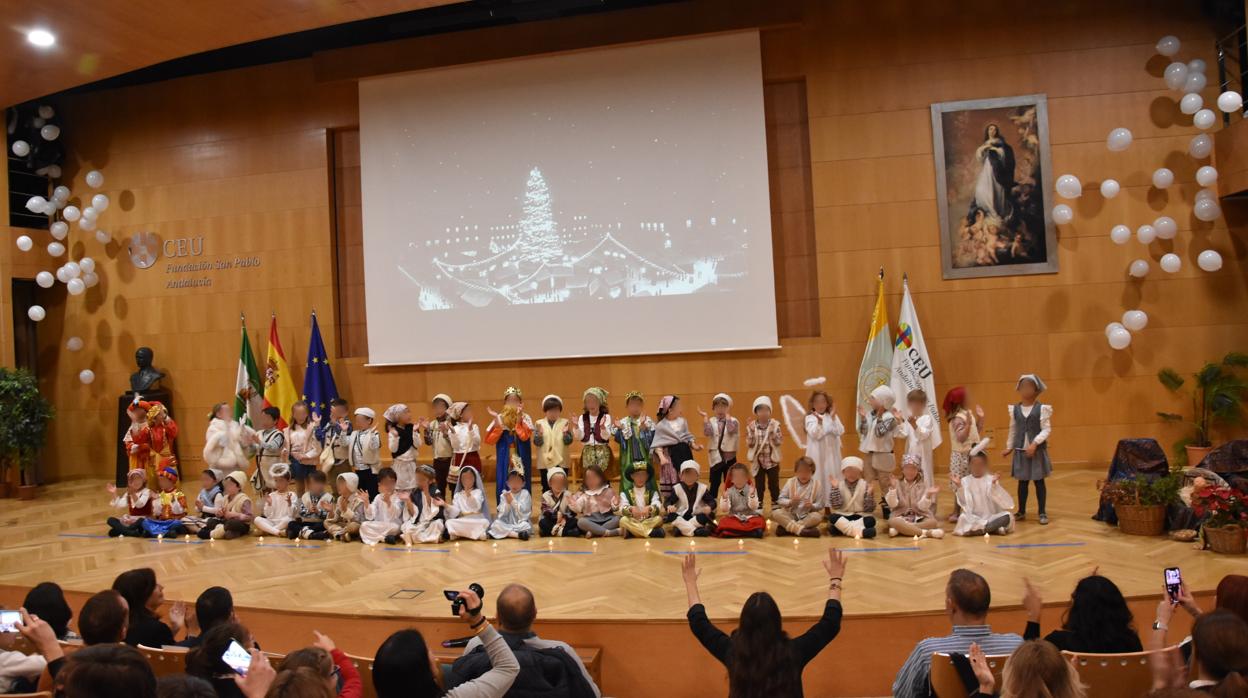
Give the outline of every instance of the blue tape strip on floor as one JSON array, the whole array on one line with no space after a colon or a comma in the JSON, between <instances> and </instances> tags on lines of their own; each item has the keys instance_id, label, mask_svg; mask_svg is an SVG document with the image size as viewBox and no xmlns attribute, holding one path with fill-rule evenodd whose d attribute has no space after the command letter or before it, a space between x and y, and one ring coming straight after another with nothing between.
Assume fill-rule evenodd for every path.
<instances>
[{"instance_id":1,"label":"blue tape strip on floor","mask_svg":"<svg viewBox=\"0 0 1248 698\"><path fill-rule=\"evenodd\" d=\"M684 555L690 553L697 555L744 555L748 554L748 551L718 551L696 550L690 550L686 551L664 551L664 554L669 555Z\"/></svg>"},{"instance_id":2,"label":"blue tape strip on floor","mask_svg":"<svg viewBox=\"0 0 1248 698\"><path fill-rule=\"evenodd\" d=\"M406 546L402 547L384 547L383 550L387 552L403 552L410 553L414 552L423 553L439 553L448 554L452 551L448 549L434 548L408 547Z\"/></svg>"},{"instance_id":3,"label":"blue tape strip on floor","mask_svg":"<svg viewBox=\"0 0 1248 698\"><path fill-rule=\"evenodd\" d=\"M112 538L106 534L102 534L68 533L59 533L58 537L77 538Z\"/></svg>"},{"instance_id":4,"label":"blue tape strip on floor","mask_svg":"<svg viewBox=\"0 0 1248 698\"><path fill-rule=\"evenodd\" d=\"M529 549L520 549L513 552L520 554L538 554L561 555L590 555L595 554L591 551L575 551L553 550Z\"/></svg>"},{"instance_id":5,"label":"blue tape strip on floor","mask_svg":"<svg viewBox=\"0 0 1248 698\"><path fill-rule=\"evenodd\" d=\"M318 549L326 546L321 545L309 545L289 543L257 543L255 547L272 547L287 548L310 549Z\"/></svg>"},{"instance_id":6,"label":"blue tape strip on floor","mask_svg":"<svg viewBox=\"0 0 1248 698\"><path fill-rule=\"evenodd\" d=\"M858 553L881 552L901 552L918 551L920 548L916 546L907 546L905 547L884 547L862 548L837 548L843 553Z\"/></svg>"},{"instance_id":7,"label":"blue tape strip on floor","mask_svg":"<svg viewBox=\"0 0 1248 698\"><path fill-rule=\"evenodd\" d=\"M169 538L165 539L144 539L148 542L153 543L158 543L162 545L202 545L207 543L207 541L198 539L188 540L177 538Z\"/></svg>"},{"instance_id":8,"label":"blue tape strip on floor","mask_svg":"<svg viewBox=\"0 0 1248 698\"><path fill-rule=\"evenodd\" d=\"M1043 548L1050 547L1079 547L1087 544L1084 542L1057 542L1055 543L1034 543L1012 544L1001 544L994 546L999 549Z\"/></svg>"}]
</instances>

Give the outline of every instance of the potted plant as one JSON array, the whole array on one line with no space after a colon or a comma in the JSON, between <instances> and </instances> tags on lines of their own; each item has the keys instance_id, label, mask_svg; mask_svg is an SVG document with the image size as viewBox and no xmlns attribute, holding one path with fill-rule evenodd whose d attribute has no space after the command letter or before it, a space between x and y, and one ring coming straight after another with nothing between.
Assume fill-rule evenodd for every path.
<instances>
[{"instance_id":1,"label":"potted plant","mask_svg":"<svg viewBox=\"0 0 1248 698\"><path fill-rule=\"evenodd\" d=\"M1204 520L1202 531L1208 547L1216 552L1227 554L1243 554L1246 549L1245 526L1248 522L1248 504L1243 493L1227 486L1217 487L1204 487L1193 495L1192 504L1195 514Z\"/></svg>"},{"instance_id":2,"label":"potted plant","mask_svg":"<svg viewBox=\"0 0 1248 698\"><path fill-rule=\"evenodd\" d=\"M1212 449L1211 430L1218 425L1238 424L1241 420L1243 403L1248 384L1236 371L1248 365L1248 353L1230 352L1218 363L1207 363L1193 375L1191 394L1193 413L1191 422L1177 413L1157 412L1164 421L1185 423L1193 429L1192 433L1175 443L1176 462L1181 466L1197 466ZM1163 368L1158 373L1158 380L1171 392L1179 394L1187 382L1175 369Z\"/></svg>"},{"instance_id":3,"label":"potted plant","mask_svg":"<svg viewBox=\"0 0 1248 698\"><path fill-rule=\"evenodd\" d=\"M35 464L45 442L47 424L54 414L52 406L39 391L36 378L30 372L23 370L11 370L0 368L0 460L4 460L6 471L16 465L20 473L18 491L19 498L28 499L35 497L38 485L35 473ZM12 473L6 473L6 483Z\"/></svg>"},{"instance_id":4,"label":"potted plant","mask_svg":"<svg viewBox=\"0 0 1248 698\"><path fill-rule=\"evenodd\" d=\"M1101 496L1112 502L1120 530L1130 535L1158 536L1164 532L1167 507L1179 499L1179 491L1182 485L1182 477L1176 472L1170 472L1162 476L1151 479L1141 474L1133 479L1122 479L1101 483Z\"/></svg>"}]
</instances>

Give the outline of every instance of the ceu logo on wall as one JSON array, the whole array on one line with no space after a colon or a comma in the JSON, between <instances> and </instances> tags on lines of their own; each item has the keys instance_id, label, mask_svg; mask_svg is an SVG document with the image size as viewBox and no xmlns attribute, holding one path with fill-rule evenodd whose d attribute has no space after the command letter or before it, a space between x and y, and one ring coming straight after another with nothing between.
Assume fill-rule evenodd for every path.
<instances>
[{"instance_id":1,"label":"ceu logo on wall","mask_svg":"<svg viewBox=\"0 0 1248 698\"><path fill-rule=\"evenodd\" d=\"M140 269L147 269L154 265L160 255L160 244L158 236L152 232L136 232L130 238L128 245L129 256L134 266Z\"/></svg>"}]
</instances>

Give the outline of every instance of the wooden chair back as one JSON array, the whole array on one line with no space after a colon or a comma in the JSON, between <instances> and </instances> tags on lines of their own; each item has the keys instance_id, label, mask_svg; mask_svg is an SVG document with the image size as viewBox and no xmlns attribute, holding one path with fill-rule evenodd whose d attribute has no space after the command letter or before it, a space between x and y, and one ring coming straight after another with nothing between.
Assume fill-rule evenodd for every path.
<instances>
[{"instance_id":1,"label":"wooden chair back","mask_svg":"<svg viewBox=\"0 0 1248 698\"><path fill-rule=\"evenodd\" d=\"M930 683L936 698L966 698L968 692L948 653L934 653L931 660L930 671ZM1000 688L1002 670L1009 655L987 655L987 660L996 681L996 688Z\"/></svg>"},{"instance_id":2,"label":"wooden chair back","mask_svg":"<svg viewBox=\"0 0 1248 698\"><path fill-rule=\"evenodd\" d=\"M347 655L354 665L359 673L363 688L363 698L378 698L373 681L373 658L360 657L352 655Z\"/></svg>"},{"instance_id":3,"label":"wooden chair back","mask_svg":"<svg viewBox=\"0 0 1248 698\"><path fill-rule=\"evenodd\" d=\"M1079 674L1080 679L1087 688L1087 694L1099 698L1136 697L1146 695L1152 690L1152 674L1149 662L1151 651L1130 653L1108 654L1086 654L1063 651L1062 655L1072 660ZM1171 647L1160 651L1173 651Z\"/></svg>"},{"instance_id":4,"label":"wooden chair back","mask_svg":"<svg viewBox=\"0 0 1248 698\"><path fill-rule=\"evenodd\" d=\"M157 678L170 675L185 673L187 649L183 648L155 648L140 645L136 648L148 661Z\"/></svg>"}]
</instances>

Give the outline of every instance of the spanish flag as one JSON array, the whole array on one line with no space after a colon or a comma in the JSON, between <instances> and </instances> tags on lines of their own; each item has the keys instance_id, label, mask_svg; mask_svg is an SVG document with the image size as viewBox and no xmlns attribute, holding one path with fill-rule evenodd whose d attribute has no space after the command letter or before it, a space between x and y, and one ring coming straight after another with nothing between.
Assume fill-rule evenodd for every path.
<instances>
[{"instance_id":1,"label":"spanish flag","mask_svg":"<svg viewBox=\"0 0 1248 698\"><path fill-rule=\"evenodd\" d=\"M264 370L264 407L275 406L281 411L281 417L278 421L278 428L286 429L294 402L298 400L298 394L294 386L289 366L280 343L275 313L271 322L267 355Z\"/></svg>"}]
</instances>

